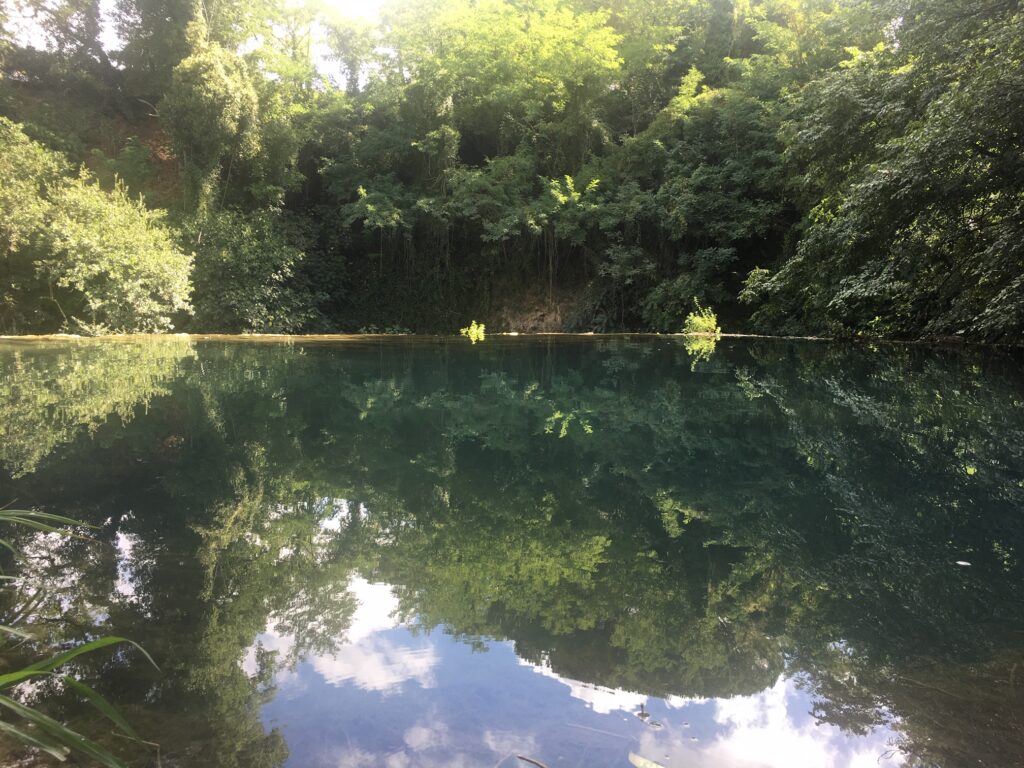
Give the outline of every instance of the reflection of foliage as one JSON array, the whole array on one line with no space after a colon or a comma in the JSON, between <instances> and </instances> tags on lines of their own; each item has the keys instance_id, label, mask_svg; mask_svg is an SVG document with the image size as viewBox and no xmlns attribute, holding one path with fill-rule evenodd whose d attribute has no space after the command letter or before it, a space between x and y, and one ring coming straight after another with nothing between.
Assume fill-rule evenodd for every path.
<instances>
[{"instance_id":1,"label":"reflection of foliage","mask_svg":"<svg viewBox=\"0 0 1024 768\"><path fill-rule=\"evenodd\" d=\"M581 428L585 434L593 434L593 428L588 420L582 417L576 412L565 413L557 410L545 421L545 433L550 434L555 434L557 426L557 433L559 438L565 438L568 434L569 428L572 423L578 421Z\"/></svg>"},{"instance_id":2,"label":"reflection of foliage","mask_svg":"<svg viewBox=\"0 0 1024 768\"><path fill-rule=\"evenodd\" d=\"M124 763L109 751L81 734L42 712L37 708L23 703L16 698L3 694L0 698L0 706L17 719L15 724L2 722L2 732L47 755L63 761L73 752L82 755L107 768L123 768ZM127 642L124 638L108 637L85 643L48 659L0 675L0 690L7 691L23 683L38 683L41 679L59 684L82 697L130 738L136 738L135 732L117 711L98 693L72 676L64 673L64 668L76 658L111 645Z\"/></svg>"},{"instance_id":3,"label":"reflection of foliage","mask_svg":"<svg viewBox=\"0 0 1024 768\"><path fill-rule=\"evenodd\" d=\"M216 745L218 765L240 765L263 749L267 766L284 755L280 736L264 733L257 707L272 691L273 670L342 643L355 603L344 587L354 572L395 584L401 612L475 642L487 636L513 639L519 655L575 679L663 695L724 696L761 690L785 670L801 673L817 700L817 716L856 731L893 717L906 728L909 753L959 756L971 749L971 731L954 728L958 707L925 694L928 685L963 695L1000 723L1012 723L1021 709L997 713L995 701L970 692L1008 673L1020 645L1011 632L1024 626L1018 511L1024 504L1024 414L1012 365L990 357L905 349L869 353L844 348L761 343L723 348L694 375L685 340L530 343L500 339L477 349L396 341L350 342L343 352L330 345L196 344L194 364L176 366L161 385L174 397L151 399L147 415L103 430L104 440L62 438L67 447L51 461L20 466L14 489L58 505L73 482L75 515L103 523L105 536L132 535L135 584L131 598L111 598L115 566L77 542L30 578L72 606L80 624L137 637L180 682L172 690L116 672L109 683L148 739L174 745L184 763ZM296 642L283 655L257 651L254 675L245 675L238 662L269 623ZM53 371L79 371L89 346L54 349ZM21 353L7 378L40 379ZM90 606L103 605L110 616L98 625ZM50 630L58 637L78 631L66 623ZM59 575L70 568L78 577L64 588Z\"/></svg>"},{"instance_id":4,"label":"reflection of foliage","mask_svg":"<svg viewBox=\"0 0 1024 768\"><path fill-rule=\"evenodd\" d=\"M714 335L688 335L684 342L686 351L692 359L691 369L695 369L698 363L707 362L713 354L716 348L719 338Z\"/></svg>"},{"instance_id":5,"label":"reflection of foliage","mask_svg":"<svg viewBox=\"0 0 1024 768\"><path fill-rule=\"evenodd\" d=\"M123 768L124 764L112 753L63 723L50 717L36 707L21 701L16 692L20 685L59 685L80 696L130 738L137 738L135 732L119 713L102 695L70 674L64 674L75 659L110 646L132 642L120 637L106 637L88 641L39 661L5 671L0 677L0 705L15 722L0 722L0 732L42 753L63 761L73 753L83 755L108 768ZM0 522L7 526L20 526L58 538L71 532L68 527L77 525L76 521L54 514L30 510L2 509L0 513ZM32 635L16 627L0 624L0 654L6 655L10 649L4 647L9 638L21 643L33 641ZM0 543L17 557L17 549L4 538Z\"/></svg>"},{"instance_id":6,"label":"reflection of foliage","mask_svg":"<svg viewBox=\"0 0 1024 768\"><path fill-rule=\"evenodd\" d=\"M193 353L189 341L172 337L154 337L144 342L76 342L72 350L65 346L35 346L13 343L0 353L0 378L6 382L5 394L0 400L0 462L16 476L34 471L42 459L84 431L93 432L110 417L116 415L122 421L130 420L139 406L147 407L154 397L167 393L166 385L178 374L182 361Z\"/></svg>"}]
</instances>

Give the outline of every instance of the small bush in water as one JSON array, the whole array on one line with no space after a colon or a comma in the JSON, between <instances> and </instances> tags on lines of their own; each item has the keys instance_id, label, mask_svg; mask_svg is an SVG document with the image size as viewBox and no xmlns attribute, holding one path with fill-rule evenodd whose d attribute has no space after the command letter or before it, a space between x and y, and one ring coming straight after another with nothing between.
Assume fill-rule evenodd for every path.
<instances>
[{"instance_id":1,"label":"small bush in water","mask_svg":"<svg viewBox=\"0 0 1024 768\"><path fill-rule=\"evenodd\" d=\"M721 330L717 322L717 317L712 309L701 307L699 303L695 300L696 310L688 315L685 321L684 328L684 333L694 335L709 335L718 338L721 334Z\"/></svg>"},{"instance_id":2,"label":"small bush in water","mask_svg":"<svg viewBox=\"0 0 1024 768\"><path fill-rule=\"evenodd\" d=\"M474 345L477 341L483 341L485 338L485 324L478 324L474 319L469 326L460 330L460 334L470 339Z\"/></svg>"}]
</instances>

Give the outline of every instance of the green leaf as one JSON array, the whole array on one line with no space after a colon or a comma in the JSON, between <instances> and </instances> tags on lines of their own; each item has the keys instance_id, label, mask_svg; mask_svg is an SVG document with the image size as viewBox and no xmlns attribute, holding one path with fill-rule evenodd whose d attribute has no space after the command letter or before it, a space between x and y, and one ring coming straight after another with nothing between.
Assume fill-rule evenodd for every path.
<instances>
[{"instance_id":1,"label":"green leaf","mask_svg":"<svg viewBox=\"0 0 1024 768\"><path fill-rule=\"evenodd\" d=\"M101 695L90 687L70 676L61 676L63 682L87 699L93 706L101 712L124 732L134 738L138 738L137 734L114 707Z\"/></svg>"},{"instance_id":2,"label":"green leaf","mask_svg":"<svg viewBox=\"0 0 1024 768\"><path fill-rule=\"evenodd\" d=\"M46 753L62 762L66 761L69 752L69 748L58 743L49 741L42 737L24 730L4 721L0 720L0 732L8 734L21 741Z\"/></svg>"},{"instance_id":3,"label":"green leaf","mask_svg":"<svg viewBox=\"0 0 1024 768\"><path fill-rule=\"evenodd\" d=\"M59 722L6 696L0 696L0 706L5 707L36 726L61 744L94 760L107 768L127 768L123 762L97 744Z\"/></svg>"},{"instance_id":4,"label":"green leaf","mask_svg":"<svg viewBox=\"0 0 1024 768\"><path fill-rule=\"evenodd\" d=\"M159 670L158 666L146 651L136 643L126 638L115 636L110 636L97 639L55 656L48 660L31 665L26 669L49 672L79 656L109 646L124 643L132 645L152 664L155 669Z\"/></svg>"},{"instance_id":5,"label":"green leaf","mask_svg":"<svg viewBox=\"0 0 1024 768\"><path fill-rule=\"evenodd\" d=\"M8 626L0 625L0 634L6 634L23 639L28 640L34 639L29 633Z\"/></svg>"},{"instance_id":6,"label":"green leaf","mask_svg":"<svg viewBox=\"0 0 1024 768\"><path fill-rule=\"evenodd\" d=\"M42 522L58 523L62 525L66 525L93 528L98 526L83 523L74 519L68 517L40 511L7 509L8 510L0 510L0 521L12 521L18 518L26 518Z\"/></svg>"},{"instance_id":7,"label":"green leaf","mask_svg":"<svg viewBox=\"0 0 1024 768\"><path fill-rule=\"evenodd\" d=\"M0 676L0 690L8 688L21 683L30 678L35 677L53 675L49 672L27 669L23 669L17 671L5 674Z\"/></svg>"}]
</instances>

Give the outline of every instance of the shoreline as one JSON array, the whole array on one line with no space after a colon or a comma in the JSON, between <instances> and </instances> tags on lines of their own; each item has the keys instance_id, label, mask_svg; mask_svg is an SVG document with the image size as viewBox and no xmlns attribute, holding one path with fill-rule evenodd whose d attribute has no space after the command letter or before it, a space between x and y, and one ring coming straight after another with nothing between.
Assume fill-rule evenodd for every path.
<instances>
[{"instance_id":1,"label":"shoreline","mask_svg":"<svg viewBox=\"0 0 1024 768\"><path fill-rule=\"evenodd\" d=\"M711 334L691 333L617 332L498 332L486 334L488 338L507 339L539 339L543 338L573 340L625 338L647 339L708 338L744 340L801 342L862 345L925 346L940 348L986 348L1012 350L1024 349L1024 343L978 341L953 337L942 337L915 339L894 339L882 337L842 337L756 334L752 333L729 333ZM0 335L0 342L33 342L44 343L67 342L125 342L149 340L172 340L236 342L360 342L390 340L419 341L438 341L461 338L458 334L378 334L356 333L300 334L271 334L253 333L231 334L209 333L141 333L88 336L73 334L46 334Z\"/></svg>"}]
</instances>

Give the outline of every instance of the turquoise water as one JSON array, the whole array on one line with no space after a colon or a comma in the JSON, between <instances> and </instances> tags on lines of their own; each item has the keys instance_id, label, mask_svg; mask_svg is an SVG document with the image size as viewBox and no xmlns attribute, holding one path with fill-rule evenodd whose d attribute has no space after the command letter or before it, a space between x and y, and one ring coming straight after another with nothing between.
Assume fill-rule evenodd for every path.
<instances>
[{"instance_id":1,"label":"turquoise water","mask_svg":"<svg viewBox=\"0 0 1024 768\"><path fill-rule=\"evenodd\" d=\"M728 340L699 350L674 337L426 339L232 341L172 339L0 343L0 503L64 514L95 526L87 540L9 531L26 558L3 566L16 579L2 590L0 623L14 623L54 647L114 633L141 643L160 665L158 672L128 647L84 660L73 671L114 703L148 744L118 739L94 712L57 687L25 687L18 693L140 766L498 766L627 766L730 767L1013 766L1024 763L1024 359L1010 352ZM12 744L0 746L4 763L45 764ZM9 666L43 650L9 644L0 657Z\"/></svg>"}]
</instances>

